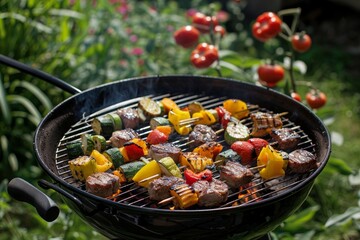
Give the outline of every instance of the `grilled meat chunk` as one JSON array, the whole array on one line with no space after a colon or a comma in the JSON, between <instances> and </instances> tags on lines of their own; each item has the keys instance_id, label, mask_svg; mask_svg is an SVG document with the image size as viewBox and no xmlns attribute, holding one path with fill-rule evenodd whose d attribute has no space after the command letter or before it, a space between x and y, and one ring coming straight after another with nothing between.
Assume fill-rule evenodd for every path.
<instances>
[{"instance_id":1,"label":"grilled meat chunk","mask_svg":"<svg viewBox=\"0 0 360 240\"><path fill-rule=\"evenodd\" d=\"M102 197L108 197L118 192L120 186L118 177L112 174L104 172L98 172L100 173L95 173L91 175L86 178L86 191L95 195Z\"/></svg>"},{"instance_id":2,"label":"grilled meat chunk","mask_svg":"<svg viewBox=\"0 0 360 240\"><path fill-rule=\"evenodd\" d=\"M251 171L251 170L237 162L228 161L224 166L220 166L220 179L225 181L227 185L231 188L237 189L238 188L243 185L248 183L254 178L254 174Z\"/></svg>"},{"instance_id":3,"label":"grilled meat chunk","mask_svg":"<svg viewBox=\"0 0 360 240\"><path fill-rule=\"evenodd\" d=\"M195 182L192 186L194 190L198 193L198 205L204 207L214 207L219 206L219 205L227 200L229 192L228 185L225 183L221 181L216 179L212 179L212 181L210 182L203 180L202 180Z\"/></svg>"},{"instance_id":4,"label":"grilled meat chunk","mask_svg":"<svg viewBox=\"0 0 360 240\"><path fill-rule=\"evenodd\" d=\"M171 157L177 164L179 161L180 154L181 152L181 148L175 146L171 143L163 143L159 144L151 145L149 151L149 157L158 161L159 160L165 157Z\"/></svg>"},{"instance_id":5,"label":"grilled meat chunk","mask_svg":"<svg viewBox=\"0 0 360 240\"><path fill-rule=\"evenodd\" d=\"M139 136L137 132L130 128L126 128L126 129L115 131L112 134L112 135L109 140L110 140L112 147L123 147L124 143L125 143L135 138L138 138Z\"/></svg>"},{"instance_id":6,"label":"grilled meat chunk","mask_svg":"<svg viewBox=\"0 0 360 240\"><path fill-rule=\"evenodd\" d=\"M281 150L285 150L290 151L296 148L301 139L301 136L293 130L289 128L282 128L278 129L272 129L270 133L270 135L277 143L277 148Z\"/></svg>"},{"instance_id":7,"label":"grilled meat chunk","mask_svg":"<svg viewBox=\"0 0 360 240\"><path fill-rule=\"evenodd\" d=\"M189 141L193 142L191 144L192 147L195 147L210 141L216 141L217 136L214 130L210 127L206 125L201 124L197 124L189 135Z\"/></svg>"},{"instance_id":8,"label":"grilled meat chunk","mask_svg":"<svg viewBox=\"0 0 360 240\"><path fill-rule=\"evenodd\" d=\"M177 184L181 184L185 183L185 180L181 178L169 176L164 176L157 179L156 179L149 184L148 189L149 196L151 200L160 201L170 197L171 196L170 192L170 188L174 185Z\"/></svg>"},{"instance_id":9,"label":"grilled meat chunk","mask_svg":"<svg viewBox=\"0 0 360 240\"><path fill-rule=\"evenodd\" d=\"M262 137L268 135L272 128L281 128L282 126L282 122L281 117L277 114L273 114L261 112L257 112L255 113L250 114L250 116L253 122L253 130L251 134L254 137Z\"/></svg>"},{"instance_id":10,"label":"grilled meat chunk","mask_svg":"<svg viewBox=\"0 0 360 240\"><path fill-rule=\"evenodd\" d=\"M140 122L140 118L139 113L137 109L129 108L123 108L125 109L120 109L116 112L120 117L122 121L124 128L130 128L134 129L138 126Z\"/></svg>"},{"instance_id":11,"label":"grilled meat chunk","mask_svg":"<svg viewBox=\"0 0 360 240\"><path fill-rule=\"evenodd\" d=\"M315 155L308 151L303 149L297 149L290 153L289 154L288 169L289 167L290 172L297 173L305 173L309 171L318 167Z\"/></svg>"}]
</instances>

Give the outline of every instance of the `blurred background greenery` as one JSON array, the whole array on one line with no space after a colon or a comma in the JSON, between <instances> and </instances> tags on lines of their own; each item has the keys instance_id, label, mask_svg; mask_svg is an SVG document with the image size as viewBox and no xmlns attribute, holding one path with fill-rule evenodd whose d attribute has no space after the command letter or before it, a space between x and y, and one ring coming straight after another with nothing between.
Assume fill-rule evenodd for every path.
<instances>
[{"instance_id":1,"label":"blurred background greenery","mask_svg":"<svg viewBox=\"0 0 360 240\"><path fill-rule=\"evenodd\" d=\"M313 37L313 45L310 51L296 56L300 67L295 73L297 79L310 82L328 95L328 103L316 113L326 124L331 134L333 145L332 156L326 168L317 179L313 190L303 206L297 212L271 233L272 239L360 239L359 220L360 216L359 197L360 174L359 169L360 143L359 106L360 100L359 71L359 35L357 30L360 23L357 9L329 1L275 1L269 6L269 1L257 1L254 9L252 1L168 1L162 0L150 1L103 0L91 1L1 0L0 5L0 53L56 76L83 90L108 82L135 76L178 74L216 75L215 69L198 70L192 67L189 61L190 50L181 48L175 44L172 35L176 29L191 22L186 13L190 8L207 13L210 8L223 17L221 23L228 31L220 44L221 56L221 71L224 76L255 83L255 69L264 60L271 57L283 64L288 44L277 38L264 45L251 37L250 25L261 11L270 10L276 11L282 8L302 7L299 27ZM71 95L45 82L4 66L0 66L0 218L0 239L103 239L100 235L86 224L63 203L57 193L46 191L60 206L62 212L56 221L48 223L41 219L34 208L11 199L6 190L7 182L14 177L19 176L35 184L41 178L47 178L37 165L32 146L34 132L38 123L52 108ZM298 92L303 96L307 91L307 86L299 86Z\"/></svg>"}]
</instances>

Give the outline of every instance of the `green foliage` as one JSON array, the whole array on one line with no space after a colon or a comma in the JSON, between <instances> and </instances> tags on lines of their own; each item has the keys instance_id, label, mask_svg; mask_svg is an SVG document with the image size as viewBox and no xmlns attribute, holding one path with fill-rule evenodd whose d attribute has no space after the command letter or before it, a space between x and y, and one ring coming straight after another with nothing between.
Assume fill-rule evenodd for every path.
<instances>
[{"instance_id":1,"label":"green foliage","mask_svg":"<svg viewBox=\"0 0 360 240\"><path fill-rule=\"evenodd\" d=\"M0 2L0 52L56 76L81 89L85 89L104 83L131 77L146 75L187 74L217 76L218 72L213 68L199 70L192 67L189 61L191 49L184 49L174 44L172 34L177 28L190 23L185 11L190 8L196 8L205 12L210 9L206 1L127 1L126 5L105 0L86 1L6 0ZM295 73L295 78L309 80L325 91L329 99L327 105L315 113L326 123L334 141L332 155L327 166L316 180L313 190L302 207L271 234L274 239L341 239L354 236L358 238L359 222L359 173L352 170L360 168L356 160L360 153L354 146L360 145L359 139L360 127L353 124L359 120L359 96L356 92L354 81L340 81L349 78L345 73L344 64L347 60L345 55L337 49L326 48L315 44L310 52L295 56L299 61ZM6 67L0 66L0 110L1 114L0 127L0 172L2 181L0 187L0 239L44 239L45 237L63 239L101 239L98 233L92 231L58 198L58 194L48 192L60 205L62 214L54 223L45 223L31 206L11 200L6 191L7 180L19 175L34 183L38 179L44 177L42 171L36 166L32 146L34 130L41 119L57 104L66 99L69 95L40 80ZM219 68L223 76L255 83L255 68L266 59L271 58L286 66L286 50L288 46L276 39L263 44L252 39L249 29L249 23L244 21L243 4L228 1L231 20L226 23L233 31L227 34L221 42ZM299 85L298 91L303 95L307 90L307 86ZM219 10L221 5L215 2L211 9ZM301 67L305 62L306 72L302 71ZM206 36L200 40L208 41Z\"/></svg>"}]
</instances>

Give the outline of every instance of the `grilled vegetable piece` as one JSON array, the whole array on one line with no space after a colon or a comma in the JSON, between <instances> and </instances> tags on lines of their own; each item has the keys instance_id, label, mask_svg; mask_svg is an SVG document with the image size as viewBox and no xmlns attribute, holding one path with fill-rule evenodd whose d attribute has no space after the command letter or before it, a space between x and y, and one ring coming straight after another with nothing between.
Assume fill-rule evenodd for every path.
<instances>
[{"instance_id":1,"label":"grilled vegetable piece","mask_svg":"<svg viewBox=\"0 0 360 240\"><path fill-rule=\"evenodd\" d=\"M102 154L98 151L97 150L93 150L90 156L91 158L95 159L96 163L96 166L95 171L98 172L104 172L108 170L113 166L111 161L110 161Z\"/></svg>"},{"instance_id":2,"label":"grilled vegetable piece","mask_svg":"<svg viewBox=\"0 0 360 240\"><path fill-rule=\"evenodd\" d=\"M230 146L232 150L233 150L240 156L242 165L251 165L253 161L253 158L255 154L255 150L253 145L250 143L246 141L236 141Z\"/></svg>"},{"instance_id":3,"label":"grilled vegetable piece","mask_svg":"<svg viewBox=\"0 0 360 240\"><path fill-rule=\"evenodd\" d=\"M197 112L192 115L193 118L200 118L194 123L197 124L211 125L215 123L216 123L216 119L213 114L209 111L205 110L201 110L200 112Z\"/></svg>"},{"instance_id":4,"label":"grilled vegetable piece","mask_svg":"<svg viewBox=\"0 0 360 240\"><path fill-rule=\"evenodd\" d=\"M100 135L93 135L92 138L92 140L94 144L94 149L100 152L103 152L106 148L107 145L105 137Z\"/></svg>"},{"instance_id":5,"label":"grilled vegetable piece","mask_svg":"<svg viewBox=\"0 0 360 240\"><path fill-rule=\"evenodd\" d=\"M111 117L107 115L103 116L101 116L94 118L91 124L92 128L97 135L101 135L107 138L111 136L111 135L114 130L114 125L113 121Z\"/></svg>"},{"instance_id":6,"label":"grilled vegetable piece","mask_svg":"<svg viewBox=\"0 0 360 240\"><path fill-rule=\"evenodd\" d=\"M171 197L170 193L170 189L172 185L185 183L184 179L171 176L172 177L167 176L163 176L159 178L158 178L151 182L150 183L148 187L149 198L152 200L156 201L160 201L165 199Z\"/></svg>"},{"instance_id":7,"label":"grilled vegetable piece","mask_svg":"<svg viewBox=\"0 0 360 240\"><path fill-rule=\"evenodd\" d=\"M215 141L216 141L217 137L216 132L210 127L206 125L200 124L199 124L195 126L193 130L189 135L189 140L191 143L190 145L193 147L200 146L198 145L205 144L206 142Z\"/></svg>"},{"instance_id":8,"label":"grilled vegetable piece","mask_svg":"<svg viewBox=\"0 0 360 240\"><path fill-rule=\"evenodd\" d=\"M288 151L290 152L290 151L294 150L300 141L301 140L301 136L293 130L289 128L281 128L279 129L273 129L270 131L270 135L275 142L276 140L277 145L277 149Z\"/></svg>"},{"instance_id":9,"label":"grilled vegetable piece","mask_svg":"<svg viewBox=\"0 0 360 240\"><path fill-rule=\"evenodd\" d=\"M120 109L116 112L120 117L122 121L124 129L125 128L129 128L134 129L138 126L140 122L140 118L139 113L137 110L138 109L128 108L122 108L124 109Z\"/></svg>"},{"instance_id":10,"label":"grilled vegetable piece","mask_svg":"<svg viewBox=\"0 0 360 240\"><path fill-rule=\"evenodd\" d=\"M95 195L102 197L109 197L116 193L118 193L120 188L119 179L118 177L112 174L103 172L101 173L95 173L91 175L86 178L86 191Z\"/></svg>"},{"instance_id":11,"label":"grilled vegetable piece","mask_svg":"<svg viewBox=\"0 0 360 240\"><path fill-rule=\"evenodd\" d=\"M247 107L246 103L238 99L228 99L223 102L223 106L227 111L231 113L231 116L235 117L237 119L242 119L248 116L249 115L249 111Z\"/></svg>"},{"instance_id":12,"label":"grilled vegetable piece","mask_svg":"<svg viewBox=\"0 0 360 240\"><path fill-rule=\"evenodd\" d=\"M150 127L152 130L156 128L158 126L170 126L170 123L168 119L164 117L155 117L150 120Z\"/></svg>"},{"instance_id":13,"label":"grilled vegetable piece","mask_svg":"<svg viewBox=\"0 0 360 240\"><path fill-rule=\"evenodd\" d=\"M288 167L291 172L298 173L304 173L309 171L318 167L315 155L308 151L303 149L297 149L292 152L288 155L289 159L288 163Z\"/></svg>"},{"instance_id":14,"label":"grilled vegetable piece","mask_svg":"<svg viewBox=\"0 0 360 240\"><path fill-rule=\"evenodd\" d=\"M165 176L172 176L181 178L182 176L180 169L178 167L174 161L171 157L166 157L164 158L163 158L158 161L160 165L161 171Z\"/></svg>"},{"instance_id":15,"label":"grilled vegetable piece","mask_svg":"<svg viewBox=\"0 0 360 240\"><path fill-rule=\"evenodd\" d=\"M134 161L132 162L126 163L120 166L118 169L120 172L120 173L124 175L127 181L131 181L132 179L135 175L141 168L145 166L145 162L141 161Z\"/></svg>"},{"instance_id":16,"label":"grilled vegetable piece","mask_svg":"<svg viewBox=\"0 0 360 240\"><path fill-rule=\"evenodd\" d=\"M199 153L191 152L182 152L180 156L180 164L183 166L185 166L192 170L193 172L198 173L204 170L205 170L205 168L213 166L213 164L214 164L212 159L205 156L201 156Z\"/></svg>"},{"instance_id":17,"label":"grilled vegetable piece","mask_svg":"<svg viewBox=\"0 0 360 240\"><path fill-rule=\"evenodd\" d=\"M149 119L155 117L160 116L162 112L162 110L159 104L155 101L148 97L142 97L138 103L138 107L142 110L148 120Z\"/></svg>"},{"instance_id":18,"label":"grilled vegetable piece","mask_svg":"<svg viewBox=\"0 0 360 240\"><path fill-rule=\"evenodd\" d=\"M112 162L114 168L118 168L121 165L125 163L125 162L124 158L119 149L119 148L114 147L116 148L111 148L104 151L103 154L108 160Z\"/></svg>"},{"instance_id":19,"label":"grilled vegetable piece","mask_svg":"<svg viewBox=\"0 0 360 240\"><path fill-rule=\"evenodd\" d=\"M191 185L196 182L199 181L204 180L209 182L212 181L212 174L211 170L207 169L198 173L194 173L193 171L189 169L185 169L184 172L184 177L186 181L187 184Z\"/></svg>"},{"instance_id":20,"label":"grilled vegetable piece","mask_svg":"<svg viewBox=\"0 0 360 240\"><path fill-rule=\"evenodd\" d=\"M93 141L92 136L89 134L82 134L81 137L82 149L84 154L86 155L90 155L93 150L95 149L95 145Z\"/></svg>"},{"instance_id":21,"label":"grilled vegetable piece","mask_svg":"<svg viewBox=\"0 0 360 240\"><path fill-rule=\"evenodd\" d=\"M112 132L115 131L123 129L123 125L122 121L120 117L117 113L113 112L114 113L109 113L106 115L105 116L111 119L113 124L113 128Z\"/></svg>"},{"instance_id":22,"label":"grilled vegetable piece","mask_svg":"<svg viewBox=\"0 0 360 240\"><path fill-rule=\"evenodd\" d=\"M156 144L164 143L168 141L168 135L165 134L157 129L153 129L155 130L150 131L146 139L146 142L151 145Z\"/></svg>"},{"instance_id":23,"label":"grilled vegetable piece","mask_svg":"<svg viewBox=\"0 0 360 240\"><path fill-rule=\"evenodd\" d=\"M81 141L73 141L75 142L70 142L66 144L67 153L68 155L68 159L73 159L80 156L84 155L82 147L82 145Z\"/></svg>"},{"instance_id":24,"label":"grilled vegetable piece","mask_svg":"<svg viewBox=\"0 0 360 240\"><path fill-rule=\"evenodd\" d=\"M283 158L281 153L277 151L269 145L268 145L264 148L263 148L258 157L257 161L257 165L260 166L266 166L260 170L260 176L265 180L266 180L278 177L284 176L285 174L284 168L286 168L287 163Z\"/></svg>"},{"instance_id":25,"label":"grilled vegetable piece","mask_svg":"<svg viewBox=\"0 0 360 240\"><path fill-rule=\"evenodd\" d=\"M188 109L190 113L191 116L194 117L193 114L201 111L204 110L204 109L201 103L199 102L193 102L188 105Z\"/></svg>"},{"instance_id":26,"label":"grilled vegetable piece","mask_svg":"<svg viewBox=\"0 0 360 240\"><path fill-rule=\"evenodd\" d=\"M165 113L169 113L170 110L175 109L179 109L179 107L172 99L168 98L163 98L161 101L161 103L163 106Z\"/></svg>"},{"instance_id":27,"label":"grilled vegetable piece","mask_svg":"<svg viewBox=\"0 0 360 240\"><path fill-rule=\"evenodd\" d=\"M173 201L175 208L186 209L198 203L198 198L197 194L192 187L185 183L183 184L179 184L173 185L170 189L170 193L172 197L173 195Z\"/></svg>"},{"instance_id":28,"label":"grilled vegetable piece","mask_svg":"<svg viewBox=\"0 0 360 240\"><path fill-rule=\"evenodd\" d=\"M138 144L134 142L130 141L124 144L124 149L126 152L126 156L128 157L124 160L133 161L138 160L145 155L143 148Z\"/></svg>"},{"instance_id":29,"label":"grilled vegetable piece","mask_svg":"<svg viewBox=\"0 0 360 240\"><path fill-rule=\"evenodd\" d=\"M225 138L226 143L230 145L237 141L244 141L250 138L250 132L248 127L238 122L238 123L233 122L229 122L227 125L224 135L224 140Z\"/></svg>"},{"instance_id":30,"label":"grilled vegetable piece","mask_svg":"<svg viewBox=\"0 0 360 240\"><path fill-rule=\"evenodd\" d=\"M222 151L223 147L220 143L215 142L211 141L212 142L207 142L197 147L192 151L198 153L202 156L204 156L210 158L214 160L218 154Z\"/></svg>"},{"instance_id":31,"label":"grilled vegetable piece","mask_svg":"<svg viewBox=\"0 0 360 240\"><path fill-rule=\"evenodd\" d=\"M156 160L159 160L165 157L171 157L177 164L179 161L180 154L181 152L181 148L175 146L171 143L161 143L163 144L159 144L151 145L149 151L149 157Z\"/></svg>"},{"instance_id":32,"label":"grilled vegetable piece","mask_svg":"<svg viewBox=\"0 0 360 240\"><path fill-rule=\"evenodd\" d=\"M181 119L182 120L190 119L190 115L189 111L184 111L176 108L171 110L170 110L168 114L168 118L170 122L174 127L175 131L181 135L186 135L190 133L192 129L190 126L182 125L180 123Z\"/></svg>"},{"instance_id":33,"label":"grilled vegetable piece","mask_svg":"<svg viewBox=\"0 0 360 240\"><path fill-rule=\"evenodd\" d=\"M138 133L134 130L130 128L126 128L126 129L116 131L112 133L112 135L109 140L110 140L112 146L115 147L123 147L124 143L125 143L135 138L137 138L139 137Z\"/></svg>"},{"instance_id":34,"label":"grilled vegetable piece","mask_svg":"<svg viewBox=\"0 0 360 240\"><path fill-rule=\"evenodd\" d=\"M279 114L273 114L261 112L258 112L250 114L251 119L253 122L253 129L251 133L251 136L256 137L263 137L269 134L272 129L275 128L277 129L282 127L282 122L281 118Z\"/></svg>"},{"instance_id":35,"label":"grilled vegetable piece","mask_svg":"<svg viewBox=\"0 0 360 240\"><path fill-rule=\"evenodd\" d=\"M77 158L69 161L69 166L72 176L76 179L81 181L85 181L87 177L96 172L96 160L88 156L81 156Z\"/></svg>"},{"instance_id":36,"label":"grilled vegetable piece","mask_svg":"<svg viewBox=\"0 0 360 240\"><path fill-rule=\"evenodd\" d=\"M240 157L234 150L230 149L229 149L222 152L221 152L216 156L215 161L216 166L220 166L225 164L225 162L230 161L236 162L240 162L241 158Z\"/></svg>"},{"instance_id":37,"label":"grilled vegetable piece","mask_svg":"<svg viewBox=\"0 0 360 240\"><path fill-rule=\"evenodd\" d=\"M195 191L198 195L198 202L197 204L202 207L215 207L220 205L227 200L229 193L229 189L226 183L216 179L212 179L212 181L208 181L202 180L195 182L192 186Z\"/></svg>"},{"instance_id":38,"label":"grilled vegetable piece","mask_svg":"<svg viewBox=\"0 0 360 240\"><path fill-rule=\"evenodd\" d=\"M226 183L230 188L237 189L241 186L250 182L254 177L254 175L249 168L246 167L237 162L228 161L224 166L220 166L220 179L225 181Z\"/></svg>"},{"instance_id":39,"label":"grilled vegetable piece","mask_svg":"<svg viewBox=\"0 0 360 240\"><path fill-rule=\"evenodd\" d=\"M133 181L138 183L139 186L146 187L150 184L150 182L161 176L161 169L157 161L156 160L152 160L143 167L136 173L132 179ZM143 180L148 178L150 178L150 179L143 182L140 182Z\"/></svg>"}]
</instances>

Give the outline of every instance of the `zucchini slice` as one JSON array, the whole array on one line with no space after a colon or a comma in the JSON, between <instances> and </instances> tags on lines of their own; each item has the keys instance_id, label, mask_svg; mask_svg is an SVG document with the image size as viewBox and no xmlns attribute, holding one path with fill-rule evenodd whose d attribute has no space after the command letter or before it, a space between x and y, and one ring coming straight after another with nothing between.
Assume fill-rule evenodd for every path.
<instances>
[{"instance_id":1,"label":"zucchini slice","mask_svg":"<svg viewBox=\"0 0 360 240\"><path fill-rule=\"evenodd\" d=\"M91 135L89 134L83 134L81 135L81 139L83 154L90 156L91 152L95 149L94 143Z\"/></svg>"},{"instance_id":2,"label":"zucchini slice","mask_svg":"<svg viewBox=\"0 0 360 240\"><path fill-rule=\"evenodd\" d=\"M248 127L240 123L230 122L229 122L227 126L225 131L224 136L226 143L230 145L236 141L242 140L244 141L250 138L250 132Z\"/></svg>"},{"instance_id":3,"label":"zucchini slice","mask_svg":"<svg viewBox=\"0 0 360 240\"><path fill-rule=\"evenodd\" d=\"M73 159L78 157L84 155L82 147L82 145L81 141L73 141L75 142L70 142L66 144L67 153L68 155L68 159Z\"/></svg>"},{"instance_id":4,"label":"zucchini slice","mask_svg":"<svg viewBox=\"0 0 360 240\"><path fill-rule=\"evenodd\" d=\"M91 124L93 131L94 129L95 134L104 136L105 138L109 138L114 130L114 126L113 121L111 117L107 115L103 116L101 116L93 119L92 123Z\"/></svg>"},{"instance_id":5,"label":"zucchini slice","mask_svg":"<svg viewBox=\"0 0 360 240\"><path fill-rule=\"evenodd\" d=\"M103 154L108 160L112 162L115 169L119 167L121 165L125 163L124 158L119 149L119 148L114 147L104 151Z\"/></svg>"},{"instance_id":6,"label":"zucchini slice","mask_svg":"<svg viewBox=\"0 0 360 240\"><path fill-rule=\"evenodd\" d=\"M120 166L119 169L122 174L126 177L127 181L131 181L132 179L135 175L145 164L143 161L135 161L127 163L126 163Z\"/></svg>"},{"instance_id":7,"label":"zucchini slice","mask_svg":"<svg viewBox=\"0 0 360 240\"><path fill-rule=\"evenodd\" d=\"M101 135L93 135L92 138L92 140L94 144L94 149L100 152L104 152L102 151L106 150L106 147L107 145L105 137L104 137Z\"/></svg>"}]
</instances>

